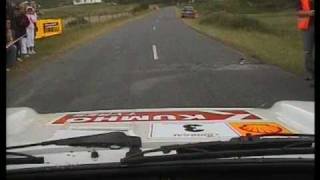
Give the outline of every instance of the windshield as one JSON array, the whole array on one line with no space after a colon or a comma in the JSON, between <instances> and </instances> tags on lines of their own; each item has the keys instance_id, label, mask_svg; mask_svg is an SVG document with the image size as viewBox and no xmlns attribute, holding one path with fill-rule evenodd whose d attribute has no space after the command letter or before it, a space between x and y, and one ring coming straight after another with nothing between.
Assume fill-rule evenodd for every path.
<instances>
[{"instance_id":1,"label":"windshield","mask_svg":"<svg viewBox=\"0 0 320 180\"><path fill-rule=\"evenodd\" d=\"M115 0L6 0L6 97L7 119L7 147L37 144L26 148L8 149L7 156L20 158L9 161L15 163L36 162L31 165L19 164L23 167L37 167L119 162L131 151L140 152L157 149L163 146L191 143L228 141L235 138L267 134L271 135L314 134L314 0ZM66 144L52 144L43 146L42 142L109 133L120 132L127 136L141 138L141 148L132 150L130 144L122 147L115 141L107 146L102 141L81 142ZM286 152L270 150L271 154L259 154L261 150L254 150L257 156L273 156L295 155L289 152L299 152L296 158L312 154L313 149ZM98 152L100 158L95 162L87 152ZM173 150L172 153L175 160L185 157ZM221 152L209 152L218 153L210 159L217 159ZM233 152L224 158L237 157ZM156 155L165 155L163 151L156 151ZM101 155L100 149L109 149ZM223 149L220 151L234 151L234 149ZM240 155L246 156L247 151Z\"/></svg>"},{"instance_id":2,"label":"windshield","mask_svg":"<svg viewBox=\"0 0 320 180\"><path fill-rule=\"evenodd\" d=\"M41 113L98 110L179 107L269 107L279 100L291 100L314 101L313 90L309 81L304 80L306 73L304 51L303 36L297 26L297 1L290 0L261 2L256 0L217 0L193 1L190 7L189 1L177 0L151 0L147 1L137 0L128 1L124 0L84 1L38 0L33 3L17 3L12 0L7 0L7 22L12 24L10 30L15 30L14 40L28 33L33 32L35 36L34 40L22 38L26 43L21 47L15 44L18 49L17 58L11 63L7 73L7 107L29 107ZM33 19L34 23L29 24L27 29L16 27L15 22L20 11ZM189 10L195 8L198 12L198 18L181 18L180 9ZM33 8L29 13L26 10L27 6Z\"/></svg>"}]
</instances>

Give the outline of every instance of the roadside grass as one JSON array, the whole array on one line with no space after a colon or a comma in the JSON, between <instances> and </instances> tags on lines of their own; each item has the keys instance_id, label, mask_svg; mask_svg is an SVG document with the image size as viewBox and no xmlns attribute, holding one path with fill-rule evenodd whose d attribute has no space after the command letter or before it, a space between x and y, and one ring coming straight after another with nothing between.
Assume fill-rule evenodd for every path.
<instances>
[{"instance_id":1,"label":"roadside grass","mask_svg":"<svg viewBox=\"0 0 320 180\"><path fill-rule=\"evenodd\" d=\"M63 34L50 37L42 39L36 40L36 48L37 54L31 56L21 63L17 63L10 72L11 77L15 77L19 75L30 71L39 65L52 60L64 53L73 49L79 46L79 45L87 43L93 40L98 38L103 35L131 21L136 20L145 16L149 14L152 11L146 10L140 11L129 17L121 17L116 19L112 19L101 23L96 23L80 24L76 26L69 27L64 30Z\"/></svg>"},{"instance_id":2,"label":"roadside grass","mask_svg":"<svg viewBox=\"0 0 320 180\"><path fill-rule=\"evenodd\" d=\"M270 12L267 13L251 14L246 15L253 19L255 19L263 23L267 26L274 32L278 35L283 36L286 38L293 38L297 40L300 40L301 36L300 32L297 30L296 25L297 20L296 19L295 10L291 9L292 10L288 10L281 12L272 13Z\"/></svg>"},{"instance_id":3,"label":"roadside grass","mask_svg":"<svg viewBox=\"0 0 320 180\"><path fill-rule=\"evenodd\" d=\"M267 64L272 64L299 75L304 72L303 53L303 47L301 34L296 28L296 18L294 9L287 9L283 11L272 11L256 12L250 11L250 13L232 13L218 9L214 11L208 11L208 9L204 9L203 11L199 10L200 16L198 19L184 19L184 22L197 30L222 41L238 49L248 56L253 57Z\"/></svg>"},{"instance_id":4,"label":"roadside grass","mask_svg":"<svg viewBox=\"0 0 320 180\"><path fill-rule=\"evenodd\" d=\"M39 3L40 4L42 8L50 8L59 6L72 5L73 0L36 0L38 4Z\"/></svg>"},{"instance_id":5,"label":"roadside grass","mask_svg":"<svg viewBox=\"0 0 320 180\"><path fill-rule=\"evenodd\" d=\"M107 4L108 3L100 3L98 4L92 4L76 6L70 5L72 6L65 6L54 8L41 10L42 13L41 18L64 18L69 17L90 16L101 15L112 14L131 11L133 9L138 5L136 4L116 5L115 6Z\"/></svg>"}]
</instances>

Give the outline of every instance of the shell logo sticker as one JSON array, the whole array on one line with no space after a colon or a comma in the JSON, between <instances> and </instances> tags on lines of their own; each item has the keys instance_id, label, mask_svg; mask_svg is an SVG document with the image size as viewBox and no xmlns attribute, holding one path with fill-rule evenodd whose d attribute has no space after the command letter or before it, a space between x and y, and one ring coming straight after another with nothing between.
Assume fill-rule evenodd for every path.
<instances>
[{"instance_id":1,"label":"shell logo sticker","mask_svg":"<svg viewBox=\"0 0 320 180\"><path fill-rule=\"evenodd\" d=\"M248 134L248 133L252 135L267 134L287 134L292 133L291 131L279 124L274 122L229 122L230 125L239 135L244 136Z\"/></svg>"}]
</instances>

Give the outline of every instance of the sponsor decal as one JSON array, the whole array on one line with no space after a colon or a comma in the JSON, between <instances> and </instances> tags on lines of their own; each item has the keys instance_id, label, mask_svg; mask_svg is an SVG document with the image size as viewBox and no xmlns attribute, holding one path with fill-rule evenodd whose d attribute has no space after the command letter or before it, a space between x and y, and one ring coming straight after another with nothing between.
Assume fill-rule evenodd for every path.
<instances>
[{"instance_id":1,"label":"sponsor decal","mask_svg":"<svg viewBox=\"0 0 320 180\"><path fill-rule=\"evenodd\" d=\"M194 123L185 123L187 122L181 123L152 123L149 137L152 138L203 138L224 137L237 137L240 135L237 135L229 126L222 122L206 123L202 123L198 122Z\"/></svg>"},{"instance_id":2,"label":"sponsor decal","mask_svg":"<svg viewBox=\"0 0 320 180\"><path fill-rule=\"evenodd\" d=\"M60 30L59 23L57 22L50 22L48 23L44 23L43 25L44 33L53 32L59 32Z\"/></svg>"},{"instance_id":3,"label":"sponsor decal","mask_svg":"<svg viewBox=\"0 0 320 180\"><path fill-rule=\"evenodd\" d=\"M284 134L293 133L290 131L286 128L278 123L274 122L229 122L230 125L239 135L244 136L248 134L254 135L265 134Z\"/></svg>"},{"instance_id":4,"label":"sponsor decal","mask_svg":"<svg viewBox=\"0 0 320 180\"><path fill-rule=\"evenodd\" d=\"M223 110L219 111L215 110L216 111L210 111L206 112L200 111L180 111L146 112L118 112L96 113L86 113L72 114L68 114L52 122L52 124L78 123L94 123L117 122L131 122L154 121L186 121L209 120L242 120L261 119L261 118L247 111L241 110Z\"/></svg>"}]
</instances>

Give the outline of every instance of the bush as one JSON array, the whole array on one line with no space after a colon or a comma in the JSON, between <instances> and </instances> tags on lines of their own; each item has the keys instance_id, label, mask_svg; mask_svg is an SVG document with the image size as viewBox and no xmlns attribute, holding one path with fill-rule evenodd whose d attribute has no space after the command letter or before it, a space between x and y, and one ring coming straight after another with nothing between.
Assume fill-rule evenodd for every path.
<instances>
[{"instance_id":1,"label":"bush","mask_svg":"<svg viewBox=\"0 0 320 180\"><path fill-rule=\"evenodd\" d=\"M216 12L218 13L213 13L209 14L201 19L200 24L212 25L216 25L228 28L237 29L241 29L251 31L256 31L269 32L269 30L266 25L259 21L242 14L235 14L224 12Z\"/></svg>"},{"instance_id":2,"label":"bush","mask_svg":"<svg viewBox=\"0 0 320 180\"><path fill-rule=\"evenodd\" d=\"M72 5L73 0L37 0L35 1L41 5L41 8L53 8L61 6L70 5Z\"/></svg>"},{"instance_id":3,"label":"bush","mask_svg":"<svg viewBox=\"0 0 320 180\"><path fill-rule=\"evenodd\" d=\"M132 9L132 12L135 13L145 10L147 10L149 7L150 6L146 3L142 3L144 4L140 4Z\"/></svg>"},{"instance_id":4,"label":"bush","mask_svg":"<svg viewBox=\"0 0 320 180\"><path fill-rule=\"evenodd\" d=\"M223 10L232 13L259 13L263 11L265 12L282 11L289 8L295 8L296 2L297 1L291 0L205 0L201 1L197 1L196 6L196 8L200 10L201 12L210 11L212 12L215 11Z\"/></svg>"},{"instance_id":5,"label":"bush","mask_svg":"<svg viewBox=\"0 0 320 180\"><path fill-rule=\"evenodd\" d=\"M83 17L77 17L76 19L71 21L67 23L67 26L71 26L82 25L87 24L90 22L88 21Z\"/></svg>"}]
</instances>

